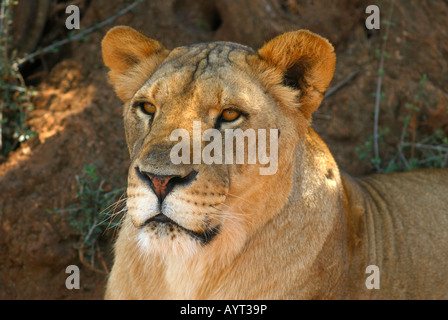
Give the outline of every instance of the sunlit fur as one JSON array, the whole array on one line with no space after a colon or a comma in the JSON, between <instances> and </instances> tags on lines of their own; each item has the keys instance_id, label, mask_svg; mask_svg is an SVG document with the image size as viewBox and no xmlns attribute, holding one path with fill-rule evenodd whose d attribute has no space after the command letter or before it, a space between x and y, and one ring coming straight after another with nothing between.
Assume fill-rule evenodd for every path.
<instances>
[{"instance_id":1,"label":"sunlit fur","mask_svg":"<svg viewBox=\"0 0 448 320\"><path fill-rule=\"evenodd\" d=\"M161 44L127 27L115 27L109 31L102 43L103 57L117 95L124 101L124 120L130 159L127 195L127 209L115 247L115 261L107 286L106 299L224 299L437 298L447 297L448 243L447 171L426 172L368 177L364 179L351 178L340 172L326 145L310 127L312 113L317 109L332 78L336 60L333 48L328 41L308 31L289 32L271 40L257 51L234 43L220 42L191 45L168 50ZM231 105L249 115L241 120L224 124L221 128L279 129L278 172L272 176L259 175L260 165L205 164L173 165L169 160L170 149L178 142L168 140L172 130L183 128L192 134L193 121L201 121L202 132L215 126L220 113ZM159 213L158 199L138 170L154 174L185 176L194 170L198 175L189 184L176 186L166 197L160 210L178 225L144 223ZM381 290L367 290L365 269L370 264L379 266L381 273ZM158 108L153 119L134 106L139 101L150 102ZM208 234L212 230L218 230L213 238L198 239L194 234Z\"/></svg>"}]
</instances>

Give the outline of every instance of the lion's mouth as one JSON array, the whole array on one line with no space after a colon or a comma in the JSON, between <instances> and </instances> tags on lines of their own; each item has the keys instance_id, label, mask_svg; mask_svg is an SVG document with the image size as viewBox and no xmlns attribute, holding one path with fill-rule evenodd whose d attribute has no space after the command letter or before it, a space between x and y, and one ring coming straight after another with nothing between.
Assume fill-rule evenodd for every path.
<instances>
[{"instance_id":1,"label":"lion's mouth","mask_svg":"<svg viewBox=\"0 0 448 320\"><path fill-rule=\"evenodd\" d=\"M151 226L153 229L163 225L169 229L170 231L174 231L176 229L186 233L194 239L199 241L203 246L209 243L213 240L215 236L219 234L220 226L213 227L209 228L202 232L197 232L186 228L182 226L164 214L160 213L145 221L145 223L139 228L143 228Z\"/></svg>"}]
</instances>

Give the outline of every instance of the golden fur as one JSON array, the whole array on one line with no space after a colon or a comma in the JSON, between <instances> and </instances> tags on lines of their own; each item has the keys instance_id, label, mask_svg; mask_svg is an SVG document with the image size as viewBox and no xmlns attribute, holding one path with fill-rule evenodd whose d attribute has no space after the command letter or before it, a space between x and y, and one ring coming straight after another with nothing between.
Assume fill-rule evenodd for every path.
<instances>
[{"instance_id":1,"label":"golden fur","mask_svg":"<svg viewBox=\"0 0 448 320\"><path fill-rule=\"evenodd\" d=\"M328 41L308 31L288 32L270 41L257 51L234 43L220 42L193 45L167 50L159 42L147 38L129 27L116 27L109 31L102 43L104 63L110 68L110 79L123 102L126 137L131 159L128 181L127 213L115 245L115 261L107 286L106 299L284 299L391 298L448 298L448 173L447 169L354 178L340 172L326 145L310 127L311 115L318 107L334 73L336 57L333 48ZM182 128L192 132L193 121L202 120L202 131L213 127L217 117L227 106L236 106L249 115L225 128L280 128L277 174L259 176L259 165L172 165L168 154L175 143L167 138L174 129ZM194 169L198 175L189 185L176 187L166 196L163 211L181 227L169 228L161 224L145 227L145 221L159 213L157 198L139 174L138 170L156 174L185 176ZM366 288L366 268L371 264L380 268L380 290ZM134 107L139 100L153 103L158 109L152 121ZM185 230L199 234L219 230L212 239L200 241Z\"/></svg>"}]
</instances>

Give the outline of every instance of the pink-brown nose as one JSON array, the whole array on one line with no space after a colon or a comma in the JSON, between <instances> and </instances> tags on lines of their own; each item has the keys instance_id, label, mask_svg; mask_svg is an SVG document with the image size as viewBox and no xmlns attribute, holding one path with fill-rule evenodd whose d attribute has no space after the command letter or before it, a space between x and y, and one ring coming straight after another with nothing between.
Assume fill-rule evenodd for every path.
<instances>
[{"instance_id":1,"label":"pink-brown nose","mask_svg":"<svg viewBox=\"0 0 448 320\"><path fill-rule=\"evenodd\" d=\"M184 177L179 175L158 175L140 170L139 168L135 168L138 174L143 180L146 180L158 199L160 204L162 203L165 198L172 189L177 185L187 185L195 179L197 172L193 171Z\"/></svg>"},{"instance_id":2,"label":"pink-brown nose","mask_svg":"<svg viewBox=\"0 0 448 320\"><path fill-rule=\"evenodd\" d=\"M149 178L151 182L150 185L152 189L158 198L160 203L162 203L167 194L171 191L174 186L174 183L170 183L173 179L177 177L178 179L181 177L173 175L165 176L156 175L149 173L144 172Z\"/></svg>"}]
</instances>

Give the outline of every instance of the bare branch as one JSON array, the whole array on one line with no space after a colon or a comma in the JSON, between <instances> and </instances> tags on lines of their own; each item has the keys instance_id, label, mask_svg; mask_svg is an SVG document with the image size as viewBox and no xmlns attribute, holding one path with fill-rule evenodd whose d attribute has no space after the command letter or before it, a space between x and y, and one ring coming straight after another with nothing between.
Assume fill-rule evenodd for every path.
<instances>
[{"instance_id":1,"label":"bare branch","mask_svg":"<svg viewBox=\"0 0 448 320\"><path fill-rule=\"evenodd\" d=\"M16 61L13 66L15 70L26 62L32 60L41 54L50 52L57 48L62 46L70 42L76 41L81 39L92 32L114 22L114 20L123 15L134 9L136 6L142 2L142 0L137 0L133 2L133 3L121 10L115 15L107 19L102 22L95 25L72 37L67 38L57 42L44 48L40 49L35 52L28 55Z\"/></svg>"},{"instance_id":2,"label":"bare branch","mask_svg":"<svg viewBox=\"0 0 448 320\"><path fill-rule=\"evenodd\" d=\"M343 80L331 88L327 90L327 91L325 94L324 99L327 98L333 94L348 83L357 75L359 71L357 70L353 72Z\"/></svg>"},{"instance_id":3,"label":"bare branch","mask_svg":"<svg viewBox=\"0 0 448 320\"><path fill-rule=\"evenodd\" d=\"M413 147L419 149L427 149L439 151L446 152L448 152L448 147L444 147L439 145L429 145L418 143L406 143L402 145L406 147Z\"/></svg>"}]
</instances>

